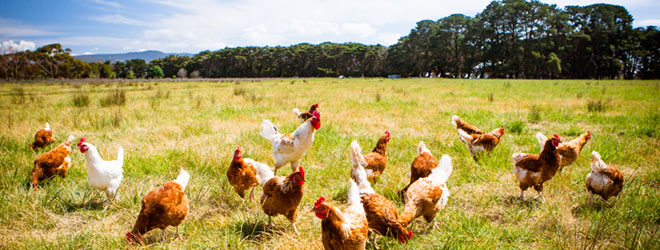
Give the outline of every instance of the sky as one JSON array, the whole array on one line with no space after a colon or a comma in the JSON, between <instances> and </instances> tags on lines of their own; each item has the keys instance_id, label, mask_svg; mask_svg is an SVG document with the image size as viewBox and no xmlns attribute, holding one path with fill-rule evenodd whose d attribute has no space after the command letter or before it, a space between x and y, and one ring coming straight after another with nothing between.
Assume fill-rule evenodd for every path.
<instances>
[{"instance_id":1,"label":"sky","mask_svg":"<svg viewBox=\"0 0 660 250\"><path fill-rule=\"evenodd\" d=\"M437 0L317 0L150 0L119 1L115 0L0 0L0 52L33 49L51 43L60 43L63 47L72 49L72 54L120 53L149 50L158 50L171 53L195 53L206 50L217 50L227 47L250 46L286 46L305 42L315 44L326 42L355 42L370 44L392 45L401 37L407 35L419 20L435 20L457 13L473 16L485 9L490 0L463 0L459 1ZM656 0L541 0L561 7L572 5L587 5L595 3L606 3L624 6L634 18L634 27L653 25L660 26L660 1Z\"/></svg>"}]
</instances>

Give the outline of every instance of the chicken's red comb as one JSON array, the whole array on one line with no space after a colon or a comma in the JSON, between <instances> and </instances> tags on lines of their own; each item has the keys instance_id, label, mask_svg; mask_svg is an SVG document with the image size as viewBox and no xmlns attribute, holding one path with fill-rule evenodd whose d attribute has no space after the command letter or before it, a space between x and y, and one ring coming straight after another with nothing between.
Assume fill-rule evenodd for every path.
<instances>
[{"instance_id":1,"label":"chicken's red comb","mask_svg":"<svg viewBox=\"0 0 660 250\"><path fill-rule=\"evenodd\" d=\"M560 139L558 135L556 134L553 135L553 136L558 139Z\"/></svg>"},{"instance_id":2,"label":"chicken's red comb","mask_svg":"<svg viewBox=\"0 0 660 250\"><path fill-rule=\"evenodd\" d=\"M326 200L325 197L321 196L316 202L315 201L314 208L318 208L318 206L319 206Z\"/></svg>"},{"instance_id":3,"label":"chicken's red comb","mask_svg":"<svg viewBox=\"0 0 660 250\"><path fill-rule=\"evenodd\" d=\"M79 141L77 145L79 148L86 140L86 138L84 137L82 137Z\"/></svg>"},{"instance_id":4,"label":"chicken's red comb","mask_svg":"<svg viewBox=\"0 0 660 250\"><path fill-rule=\"evenodd\" d=\"M318 108L319 104L317 103L316 103L312 106L315 106L315 108Z\"/></svg>"},{"instance_id":5,"label":"chicken's red comb","mask_svg":"<svg viewBox=\"0 0 660 250\"><path fill-rule=\"evenodd\" d=\"M240 150L240 146L237 146L237 148L235 152L242 152Z\"/></svg>"},{"instance_id":6,"label":"chicken's red comb","mask_svg":"<svg viewBox=\"0 0 660 250\"><path fill-rule=\"evenodd\" d=\"M385 131L385 134L387 134L387 136L391 136L391 135L389 131Z\"/></svg>"},{"instance_id":7,"label":"chicken's red comb","mask_svg":"<svg viewBox=\"0 0 660 250\"><path fill-rule=\"evenodd\" d=\"M408 239L411 239L413 235L413 233L414 232L410 231L408 233Z\"/></svg>"},{"instance_id":8,"label":"chicken's red comb","mask_svg":"<svg viewBox=\"0 0 660 250\"><path fill-rule=\"evenodd\" d=\"M305 173L303 167L301 167L303 166L299 167L299 171L302 178L304 179L305 177Z\"/></svg>"},{"instance_id":9,"label":"chicken's red comb","mask_svg":"<svg viewBox=\"0 0 660 250\"><path fill-rule=\"evenodd\" d=\"M320 120L320 115L315 109L312 114L313 116Z\"/></svg>"}]
</instances>

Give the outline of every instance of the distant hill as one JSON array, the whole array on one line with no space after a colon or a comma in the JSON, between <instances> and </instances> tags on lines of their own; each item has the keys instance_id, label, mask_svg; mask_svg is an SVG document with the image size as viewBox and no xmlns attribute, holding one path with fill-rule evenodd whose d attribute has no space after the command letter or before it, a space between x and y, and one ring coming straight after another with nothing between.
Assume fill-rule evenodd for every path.
<instances>
[{"instance_id":1,"label":"distant hill","mask_svg":"<svg viewBox=\"0 0 660 250\"><path fill-rule=\"evenodd\" d=\"M166 57L170 55L189 56L191 57L195 54L187 53L165 53L160 51L154 50L147 50L149 51L135 52L122 53L112 54L102 54L80 55L74 57L85 62L104 62L108 60L113 62L130 60L135 59L144 59L147 63L152 60Z\"/></svg>"}]
</instances>

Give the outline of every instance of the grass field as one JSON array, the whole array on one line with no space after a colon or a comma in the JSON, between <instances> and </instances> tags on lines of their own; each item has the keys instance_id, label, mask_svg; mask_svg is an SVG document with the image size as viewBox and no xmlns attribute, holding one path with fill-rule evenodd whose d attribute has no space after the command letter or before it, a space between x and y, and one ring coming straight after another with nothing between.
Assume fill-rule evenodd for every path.
<instances>
[{"instance_id":1,"label":"grass field","mask_svg":"<svg viewBox=\"0 0 660 250\"><path fill-rule=\"evenodd\" d=\"M0 84L0 249L109 249L142 247L126 244L124 234L131 229L140 209L142 196L175 177L181 167L192 175L186 192L190 200L190 213L181 225L184 241L160 240L159 229L147 234L146 248L322 249L320 221L309 210L319 196L328 197L330 203L343 207L347 191L350 163L349 143L357 138L364 151L370 150L384 130L390 130L392 138L388 145L388 167L373 189L394 201L401 212L404 205L395 192L408 183L410 167L419 141L424 141L437 158L446 153L453 157L454 170L448 182L451 194L446 208L436 216L443 232L429 230L421 218L410 226L415 235L408 244L399 244L393 239L378 237L380 249L510 249L660 249L660 81L536 80L356 79L277 79L256 81L101 83ZM300 124L290 110L295 107L305 109L315 102L320 104L322 127L316 134L314 145L302 160L306 173L305 194L299 208L298 228L301 234L296 236L284 216L274 218L274 227L266 227L267 218L256 201L249 202L247 211L225 177L236 146L240 145L244 157L273 165L270 142L259 136L261 121L269 118L281 131L292 132ZM86 162L78 150L72 153L73 164L66 179L57 178L44 182L39 190L30 190L28 182L33 160L45 150L35 152L28 145L45 122L50 123L58 144L70 134L85 138L99 148L102 157L114 159L119 145L126 150L124 179L119 189L120 200L103 213L105 195L88 185ZM535 191L526 191L526 202L518 203L519 187L512 171L511 153L522 152L539 153L534 133L557 134L567 141L588 130L594 135L575 163L546 183L544 193L545 203L537 202ZM606 202L598 197L593 207L589 206L585 183L592 149L600 152L605 162L621 170L627 180L619 199ZM503 124L508 130L491 155L475 162L449 122L453 113L487 131ZM290 174L290 167L284 167L279 174ZM169 227L167 237L174 238L174 229ZM259 197L261 189L257 188L254 196Z\"/></svg>"}]
</instances>

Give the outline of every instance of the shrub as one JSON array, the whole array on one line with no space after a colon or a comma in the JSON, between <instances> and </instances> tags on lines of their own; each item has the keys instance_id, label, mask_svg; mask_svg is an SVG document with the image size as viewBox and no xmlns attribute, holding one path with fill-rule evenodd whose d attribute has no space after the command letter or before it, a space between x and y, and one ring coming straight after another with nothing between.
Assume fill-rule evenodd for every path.
<instances>
[{"instance_id":1,"label":"shrub","mask_svg":"<svg viewBox=\"0 0 660 250\"><path fill-rule=\"evenodd\" d=\"M528 114L528 122L535 123L541 120L541 109L540 107L536 105L532 105Z\"/></svg>"},{"instance_id":2,"label":"shrub","mask_svg":"<svg viewBox=\"0 0 660 250\"><path fill-rule=\"evenodd\" d=\"M604 112L606 108L607 104L607 101L602 100L598 99L600 100L590 99L592 100L588 100L587 105L588 111L591 112Z\"/></svg>"},{"instance_id":3,"label":"shrub","mask_svg":"<svg viewBox=\"0 0 660 250\"><path fill-rule=\"evenodd\" d=\"M520 120L518 120L510 123L505 126L507 131L511 133L519 134L520 133L524 130L525 126L525 122Z\"/></svg>"},{"instance_id":4,"label":"shrub","mask_svg":"<svg viewBox=\"0 0 660 250\"><path fill-rule=\"evenodd\" d=\"M233 90L233 95L236 96L241 96L246 94L246 88L242 87L235 87Z\"/></svg>"},{"instance_id":5,"label":"shrub","mask_svg":"<svg viewBox=\"0 0 660 250\"><path fill-rule=\"evenodd\" d=\"M26 103L28 99L24 90L22 87L15 87L17 88L12 88L11 91L10 95L12 96L12 102L15 104L24 104Z\"/></svg>"},{"instance_id":6,"label":"shrub","mask_svg":"<svg viewBox=\"0 0 660 250\"><path fill-rule=\"evenodd\" d=\"M104 107L110 106L112 105L121 106L125 104L126 103L126 99L125 92L123 89L117 89L108 93L108 95L100 100L100 105Z\"/></svg>"},{"instance_id":7,"label":"shrub","mask_svg":"<svg viewBox=\"0 0 660 250\"><path fill-rule=\"evenodd\" d=\"M165 76L161 67L157 65L153 65L155 66L151 66L148 70L148 77L151 78L161 78Z\"/></svg>"},{"instance_id":8,"label":"shrub","mask_svg":"<svg viewBox=\"0 0 660 250\"><path fill-rule=\"evenodd\" d=\"M87 92L81 90L74 93L72 97L72 102L73 106L78 107L84 107L89 105L90 100L89 96Z\"/></svg>"},{"instance_id":9,"label":"shrub","mask_svg":"<svg viewBox=\"0 0 660 250\"><path fill-rule=\"evenodd\" d=\"M494 97L493 93L489 93L488 97L488 101L492 103L494 101Z\"/></svg>"}]
</instances>

